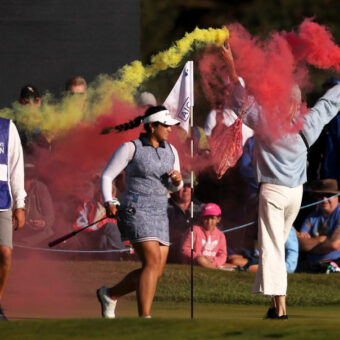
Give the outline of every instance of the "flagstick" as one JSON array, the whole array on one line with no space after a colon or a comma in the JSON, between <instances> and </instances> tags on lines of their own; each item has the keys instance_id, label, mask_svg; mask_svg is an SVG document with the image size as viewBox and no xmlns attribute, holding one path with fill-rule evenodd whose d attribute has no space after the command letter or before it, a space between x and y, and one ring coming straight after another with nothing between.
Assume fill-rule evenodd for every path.
<instances>
[{"instance_id":1,"label":"flagstick","mask_svg":"<svg viewBox=\"0 0 340 340\"><path fill-rule=\"evenodd\" d=\"M193 211L193 198L194 190L193 192L194 186L194 173L192 169L191 172L191 193L190 214L190 220L191 242L191 319L195 318L194 317L194 277L193 272L194 268L193 247L193 216L194 218ZM191 158L193 162L194 143L193 136L193 108L191 105L190 110L190 116L191 138Z\"/></svg>"}]
</instances>

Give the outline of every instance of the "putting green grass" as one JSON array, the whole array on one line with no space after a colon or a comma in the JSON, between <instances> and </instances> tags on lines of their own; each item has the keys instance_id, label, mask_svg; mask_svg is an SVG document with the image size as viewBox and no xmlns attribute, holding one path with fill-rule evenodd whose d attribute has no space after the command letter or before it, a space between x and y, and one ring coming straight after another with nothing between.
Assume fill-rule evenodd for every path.
<instances>
[{"instance_id":1,"label":"putting green grass","mask_svg":"<svg viewBox=\"0 0 340 340\"><path fill-rule=\"evenodd\" d=\"M195 306L195 320L190 320L190 308L188 304L178 303L155 303L153 309L154 319L148 319L128 318L131 314L135 314L133 301L126 301L120 309L121 317L115 320L91 319L74 319L44 320L40 319L30 320L18 320L0 324L0 339L47 339L51 340L58 339L166 339L271 339L279 338L290 339L339 339L340 335L339 321L340 317L340 307L291 307L290 320L262 320L263 306L256 306L199 304Z\"/></svg>"},{"instance_id":2,"label":"putting green grass","mask_svg":"<svg viewBox=\"0 0 340 340\"><path fill-rule=\"evenodd\" d=\"M288 310L289 320L262 320L268 306L268 298L250 293L255 274L239 272L228 272L199 268L195 268L195 290L194 320L190 320L190 266L167 265L165 272L158 285L152 311L153 319L144 320L138 319L135 297L132 293L118 302L116 320L104 320L100 318L100 307L95 296L96 289L102 285L111 285L118 281L129 271L139 267L138 262L82 261L63 261L47 260L40 257L15 259L5 296L2 303L11 322L0 322L0 339L148 339L152 338L171 339L262 339L268 338L303 339L340 339L340 274L320 274L316 275L304 274L289 275L288 302Z\"/></svg>"}]
</instances>

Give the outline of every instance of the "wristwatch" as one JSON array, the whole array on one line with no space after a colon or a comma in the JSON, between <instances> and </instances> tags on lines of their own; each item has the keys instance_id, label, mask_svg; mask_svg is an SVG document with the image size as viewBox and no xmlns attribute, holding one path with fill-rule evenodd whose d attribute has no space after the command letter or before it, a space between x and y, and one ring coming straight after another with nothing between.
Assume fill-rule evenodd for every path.
<instances>
[{"instance_id":1,"label":"wristwatch","mask_svg":"<svg viewBox=\"0 0 340 340\"><path fill-rule=\"evenodd\" d=\"M120 204L120 203L117 198L113 197L115 198L113 198L109 201L107 201L104 203L104 207L107 207L112 205L117 206L121 205Z\"/></svg>"}]
</instances>

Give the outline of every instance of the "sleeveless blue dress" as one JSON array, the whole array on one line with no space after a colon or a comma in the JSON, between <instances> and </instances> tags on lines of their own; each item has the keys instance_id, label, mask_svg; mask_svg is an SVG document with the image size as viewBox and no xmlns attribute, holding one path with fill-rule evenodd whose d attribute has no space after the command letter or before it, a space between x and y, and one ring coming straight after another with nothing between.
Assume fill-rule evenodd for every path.
<instances>
[{"instance_id":1,"label":"sleeveless blue dress","mask_svg":"<svg viewBox=\"0 0 340 340\"><path fill-rule=\"evenodd\" d=\"M149 142L145 134L141 134L140 138L133 141L135 148L135 154L125 169L126 188L118 214L119 218L118 225L122 236L122 240L130 240L131 243L135 243L153 240L159 242L164 245L170 246L169 233L169 225L167 213L168 199L168 189L169 179L168 172L174 168L175 157L169 143L163 141L158 148L154 148Z\"/></svg>"}]
</instances>

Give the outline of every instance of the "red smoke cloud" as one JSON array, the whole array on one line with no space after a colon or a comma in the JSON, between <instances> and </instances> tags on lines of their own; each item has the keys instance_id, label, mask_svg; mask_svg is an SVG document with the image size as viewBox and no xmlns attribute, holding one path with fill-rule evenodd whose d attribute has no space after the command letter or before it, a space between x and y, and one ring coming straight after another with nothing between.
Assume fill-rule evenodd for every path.
<instances>
[{"instance_id":1,"label":"red smoke cloud","mask_svg":"<svg viewBox=\"0 0 340 340\"><path fill-rule=\"evenodd\" d=\"M292 126L291 122L292 92L293 86L298 85L301 90L308 90L308 71L305 65L309 64L319 68L340 70L340 49L334 42L333 38L327 28L316 23L307 18L299 27L298 32L273 32L266 41L261 41L256 37L251 36L241 24L233 24L228 26L230 33L230 43L234 56L237 72L245 81L248 92L255 97L256 101L262 106L262 113L264 120L262 135L273 139L290 132L300 130L303 123L301 119L306 112L306 108L302 106L300 117L295 116L296 124ZM220 59L217 54L208 50L200 62L200 70L202 78L202 83L209 101L214 104L218 95L225 95L226 89L222 88L218 94L213 86L216 82L216 74L224 75L225 71Z\"/></svg>"},{"instance_id":2,"label":"red smoke cloud","mask_svg":"<svg viewBox=\"0 0 340 340\"><path fill-rule=\"evenodd\" d=\"M331 34L325 26L322 26L312 21L312 19L305 19L299 28L298 33L294 33L294 32L283 34L290 45L296 61L305 61L314 66L321 69L333 69L338 72L340 71L340 47L335 44L334 39Z\"/></svg>"},{"instance_id":3,"label":"red smoke cloud","mask_svg":"<svg viewBox=\"0 0 340 340\"><path fill-rule=\"evenodd\" d=\"M36 162L41 177L55 190L54 194L65 196L75 194L76 186L87 181L91 181L95 176L101 173L112 154L123 142L137 138L141 129L138 128L120 133L113 133L106 135L101 135L100 133L103 127L116 125L127 122L140 114L135 107L123 102L115 101L112 109L105 115L101 116L94 122L90 124L81 123L78 127L71 130L64 136L55 142L51 153L46 150L38 150Z\"/></svg>"}]
</instances>

